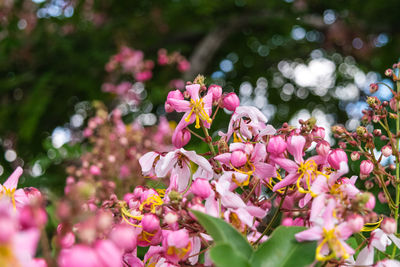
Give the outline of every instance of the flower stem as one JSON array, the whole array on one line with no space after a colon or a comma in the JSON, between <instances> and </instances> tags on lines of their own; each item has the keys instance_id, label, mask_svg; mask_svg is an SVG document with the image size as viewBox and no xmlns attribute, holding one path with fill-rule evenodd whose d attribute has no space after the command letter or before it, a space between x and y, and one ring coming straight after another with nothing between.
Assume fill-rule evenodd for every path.
<instances>
[{"instance_id":1,"label":"flower stem","mask_svg":"<svg viewBox=\"0 0 400 267\"><path fill-rule=\"evenodd\" d=\"M397 234L397 229L399 214L400 189L400 173L399 154L399 150L398 152L399 144L400 120L399 117L400 115L397 97L400 91L400 81L396 82L397 95L393 96L395 97L396 107L397 116L396 121L396 150L395 154L396 160L396 178L395 183L396 187L395 210L394 219L396 223L396 230L395 234ZM394 246L393 249L391 257L392 259L395 257L396 251L397 246Z\"/></svg>"},{"instance_id":2,"label":"flower stem","mask_svg":"<svg viewBox=\"0 0 400 267\"><path fill-rule=\"evenodd\" d=\"M258 239L254 242L253 246L255 246L261 241L262 237L266 235L271 228L273 224L277 218L281 209L282 206L287 193L288 187L287 188L286 186L285 191L281 199L278 207L273 216L271 220L267 226L266 228Z\"/></svg>"}]
</instances>

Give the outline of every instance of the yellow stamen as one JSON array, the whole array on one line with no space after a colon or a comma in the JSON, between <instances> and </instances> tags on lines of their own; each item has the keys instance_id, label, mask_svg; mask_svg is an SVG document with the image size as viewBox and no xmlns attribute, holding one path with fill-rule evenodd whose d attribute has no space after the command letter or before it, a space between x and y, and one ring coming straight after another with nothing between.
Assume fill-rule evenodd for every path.
<instances>
[{"instance_id":1,"label":"yellow stamen","mask_svg":"<svg viewBox=\"0 0 400 267\"><path fill-rule=\"evenodd\" d=\"M316 197L317 195L313 192L311 190L311 183L317 176L318 175L322 175L329 179L329 176L317 170L317 165L314 160L309 160L301 163L300 166L297 171L300 175L297 180L296 184L299 192L304 193L310 193L311 197ZM301 181L304 176L307 187L307 189L304 189L300 184Z\"/></svg>"},{"instance_id":2,"label":"yellow stamen","mask_svg":"<svg viewBox=\"0 0 400 267\"><path fill-rule=\"evenodd\" d=\"M9 189L5 187L3 187L3 190L5 190L0 193L3 194L4 194L10 198L12 202L14 210L16 210L16 208L15 195L14 197L16 189L15 188L13 189Z\"/></svg>"},{"instance_id":3,"label":"yellow stamen","mask_svg":"<svg viewBox=\"0 0 400 267\"><path fill-rule=\"evenodd\" d=\"M363 232L369 232L374 230L378 228L383 220L383 219L382 215L379 220L379 221L372 223L365 223L362 229L360 230Z\"/></svg>"},{"instance_id":4,"label":"yellow stamen","mask_svg":"<svg viewBox=\"0 0 400 267\"><path fill-rule=\"evenodd\" d=\"M279 182L282 181L282 178L279 172L281 170L277 170L277 175L276 180L277 178L278 182L274 179L276 177L271 177L266 185L269 189L273 190L273 187ZM281 194L284 194L286 186L277 190L275 190ZM291 186L287 189L289 190L293 190L294 188L294 186Z\"/></svg>"},{"instance_id":5,"label":"yellow stamen","mask_svg":"<svg viewBox=\"0 0 400 267\"><path fill-rule=\"evenodd\" d=\"M164 198L166 190L167 189L156 189L157 192L161 198Z\"/></svg>"},{"instance_id":6,"label":"yellow stamen","mask_svg":"<svg viewBox=\"0 0 400 267\"><path fill-rule=\"evenodd\" d=\"M153 213L155 213L156 209L157 206L161 206L163 204L163 200L159 197L161 196L156 195L152 194L154 195L151 195L140 205L139 210L142 211L145 205L150 205L151 211Z\"/></svg>"},{"instance_id":7,"label":"yellow stamen","mask_svg":"<svg viewBox=\"0 0 400 267\"><path fill-rule=\"evenodd\" d=\"M239 183L234 176L232 180L239 186L246 186L250 183L249 182L251 176L255 171L255 165L248 161L245 166L248 165L251 167L251 170L247 171L243 171L239 169L235 168L231 163L231 167L236 171L240 173L248 175L247 179L241 183Z\"/></svg>"},{"instance_id":8,"label":"yellow stamen","mask_svg":"<svg viewBox=\"0 0 400 267\"><path fill-rule=\"evenodd\" d=\"M187 246L184 248L177 248L173 246L168 247L167 251L167 255L173 256L171 255L177 255L179 259L183 259L190 250L191 248L191 242L189 242Z\"/></svg>"},{"instance_id":9,"label":"yellow stamen","mask_svg":"<svg viewBox=\"0 0 400 267\"><path fill-rule=\"evenodd\" d=\"M198 129L200 128L200 119L209 123L213 122L205 110L204 107L203 99L193 100L192 98L190 101L192 109L191 110L185 119L186 122L189 122L193 113L195 113L196 119L196 121L195 128Z\"/></svg>"},{"instance_id":10,"label":"yellow stamen","mask_svg":"<svg viewBox=\"0 0 400 267\"><path fill-rule=\"evenodd\" d=\"M336 228L330 229L332 230L327 230L323 227L323 234L324 238L322 241L318 246L316 250L316 260L321 261L327 261L331 259L336 257L337 254L336 251L340 251L343 258L346 259L350 256L349 255L344 247L336 235ZM327 244L331 252L327 255L323 255L321 254L321 250L325 244Z\"/></svg>"}]
</instances>

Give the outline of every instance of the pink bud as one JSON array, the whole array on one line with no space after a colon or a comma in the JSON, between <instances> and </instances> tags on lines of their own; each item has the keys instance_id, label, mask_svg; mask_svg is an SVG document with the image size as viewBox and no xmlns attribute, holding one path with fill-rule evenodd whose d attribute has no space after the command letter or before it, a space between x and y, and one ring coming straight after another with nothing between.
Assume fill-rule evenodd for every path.
<instances>
[{"instance_id":1,"label":"pink bud","mask_svg":"<svg viewBox=\"0 0 400 267\"><path fill-rule=\"evenodd\" d=\"M392 155L392 149L390 145L385 145L381 150L383 155L386 157L388 157Z\"/></svg>"},{"instance_id":2,"label":"pink bud","mask_svg":"<svg viewBox=\"0 0 400 267\"><path fill-rule=\"evenodd\" d=\"M218 85L213 85L215 84L211 85L208 89L209 92L212 92L213 97L213 101L216 101L221 97L222 93L222 87Z\"/></svg>"},{"instance_id":3,"label":"pink bud","mask_svg":"<svg viewBox=\"0 0 400 267\"><path fill-rule=\"evenodd\" d=\"M93 175L97 176L101 175L101 171L99 167L95 165L92 165L90 168L89 172Z\"/></svg>"},{"instance_id":4,"label":"pink bud","mask_svg":"<svg viewBox=\"0 0 400 267\"><path fill-rule=\"evenodd\" d=\"M208 198L212 190L209 181L205 179L197 178L193 183L191 187L191 192L197 196L198 196L204 199Z\"/></svg>"},{"instance_id":5,"label":"pink bud","mask_svg":"<svg viewBox=\"0 0 400 267\"><path fill-rule=\"evenodd\" d=\"M352 214L347 220L349 226L354 233L360 232L364 225L364 221L363 217L357 214Z\"/></svg>"},{"instance_id":6,"label":"pink bud","mask_svg":"<svg viewBox=\"0 0 400 267\"><path fill-rule=\"evenodd\" d=\"M178 215L176 213L172 212L168 212L165 216L164 218L164 222L171 225L171 224L175 224L176 223L178 219Z\"/></svg>"},{"instance_id":7,"label":"pink bud","mask_svg":"<svg viewBox=\"0 0 400 267\"><path fill-rule=\"evenodd\" d=\"M235 111L236 108L240 105L240 101L238 96L235 93L231 92L233 93L228 93L223 99L223 107L231 111Z\"/></svg>"},{"instance_id":8,"label":"pink bud","mask_svg":"<svg viewBox=\"0 0 400 267\"><path fill-rule=\"evenodd\" d=\"M353 151L350 156L351 156L351 160L354 161L356 161L360 159L360 153L356 151Z\"/></svg>"},{"instance_id":9,"label":"pink bud","mask_svg":"<svg viewBox=\"0 0 400 267\"><path fill-rule=\"evenodd\" d=\"M318 143L316 147L316 149L317 153L321 156L325 156L328 155L329 151L330 153L330 148L331 148L329 143L327 141L323 140L319 142Z\"/></svg>"},{"instance_id":10,"label":"pink bud","mask_svg":"<svg viewBox=\"0 0 400 267\"><path fill-rule=\"evenodd\" d=\"M131 172L128 166L124 164L124 166L123 164L120 168L120 172L119 177L122 179L124 179L130 176L131 174Z\"/></svg>"},{"instance_id":11,"label":"pink bud","mask_svg":"<svg viewBox=\"0 0 400 267\"><path fill-rule=\"evenodd\" d=\"M136 198L140 198L145 190L142 186L139 186L135 187L135 188L133 192L133 197ZM125 200L125 197L124 200L126 201L128 200Z\"/></svg>"},{"instance_id":12,"label":"pink bud","mask_svg":"<svg viewBox=\"0 0 400 267\"><path fill-rule=\"evenodd\" d=\"M182 60L178 62L178 66L177 67L180 72L184 72L190 69L190 62L186 60Z\"/></svg>"},{"instance_id":13,"label":"pink bud","mask_svg":"<svg viewBox=\"0 0 400 267\"><path fill-rule=\"evenodd\" d=\"M88 246L84 245L76 245L69 249L62 249L59 255L58 260L58 266L63 267L78 267L82 266L89 267L94 267L103 266L99 259L97 254L94 249Z\"/></svg>"},{"instance_id":14,"label":"pink bud","mask_svg":"<svg viewBox=\"0 0 400 267\"><path fill-rule=\"evenodd\" d=\"M340 169L340 163L343 162L347 163L348 161L347 154L341 149L334 149L336 150L332 150L328 157L328 162L331 166L333 168L337 170Z\"/></svg>"},{"instance_id":15,"label":"pink bud","mask_svg":"<svg viewBox=\"0 0 400 267\"><path fill-rule=\"evenodd\" d=\"M393 70L392 69L388 69L385 71L385 75L389 77L392 76L393 72Z\"/></svg>"},{"instance_id":16,"label":"pink bud","mask_svg":"<svg viewBox=\"0 0 400 267\"><path fill-rule=\"evenodd\" d=\"M134 229L130 225L120 224L113 228L113 229L110 234L110 238L117 246L126 251L131 251L135 249L136 248L137 236Z\"/></svg>"},{"instance_id":17,"label":"pink bud","mask_svg":"<svg viewBox=\"0 0 400 267\"><path fill-rule=\"evenodd\" d=\"M281 224L284 226L292 226L293 224L293 219L288 217L287 217L283 219Z\"/></svg>"},{"instance_id":18,"label":"pink bud","mask_svg":"<svg viewBox=\"0 0 400 267\"><path fill-rule=\"evenodd\" d=\"M109 240L105 239L106 240L99 240L95 243L94 248L98 256L98 257L102 264L101 266L108 267L122 267L122 257L123 253L122 252L114 243Z\"/></svg>"},{"instance_id":19,"label":"pink bud","mask_svg":"<svg viewBox=\"0 0 400 267\"><path fill-rule=\"evenodd\" d=\"M366 204L365 203L365 208L370 209L368 210L373 210L375 206L376 202L375 197L372 193L369 193L369 198Z\"/></svg>"},{"instance_id":20,"label":"pink bud","mask_svg":"<svg viewBox=\"0 0 400 267\"><path fill-rule=\"evenodd\" d=\"M378 195L378 200L382 203L386 203L388 202L384 193L385 192L379 192Z\"/></svg>"},{"instance_id":21,"label":"pink bud","mask_svg":"<svg viewBox=\"0 0 400 267\"><path fill-rule=\"evenodd\" d=\"M318 127L315 129L313 129L312 134L314 138L322 138L322 140L325 136L325 129L322 127Z\"/></svg>"},{"instance_id":22,"label":"pink bud","mask_svg":"<svg viewBox=\"0 0 400 267\"><path fill-rule=\"evenodd\" d=\"M364 160L361 162L360 169L360 174L366 176L367 176L373 171L374 167L373 163L369 160Z\"/></svg>"},{"instance_id":23,"label":"pink bud","mask_svg":"<svg viewBox=\"0 0 400 267\"><path fill-rule=\"evenodd\" d=\"M281 154L282 153L286 150L287 145L284 139L280 136L274 136L270 138L267 148L267 151L272 154L277 155Z\"/></svg>"},{"instance_id":24,"label":"pink bud","mask_svg":"<svg viewBox=\"0 0 400 267\"><path fill-rule=\"evenodd\" d=\"M397 228L397 224L395 220L393 218L387 217L382 221L380 228L388 235L396 233Z\"/></svg>"},{"instance_id":25,"label":"pink bud","mask_svg":"<svg viewBox=\"0 0 400 267\"><path fill-rule=\"evenodd\" d=\"M175 132L172 138L172 142L175 147L177 148L181 148L187 144L188 144L191 139L191 134L187 129L183 129L183 130Z\"/></svg>"},{"instance_id":26,"label":"pink bud","mask_svg":"<svg viewBox=\"0 0 400 267\"><path fill-rule=\"evenodd\" d=\"M157 216L153 214L148 213L143 216L141 223L143 230L144 231L149 232L153 232L159 229L160 229L160 224L159 220Z\"/></svg>"},{"instance_id":27,"label":"pink bud","mask_svg":"<svg viewBox=\"0 0 400 267\"><path fill-rule=\"evenodd\" d=\"M231 155L231 162L234 167L240 167L244 165L247 161L247 156L244 152L240 150L235 150Z\"/></svg>"},{"instance_id":28,"label":"pink bud","mask_svg":"<svg viewBox=\"0 0 400 267\"><path fill-rule=\"evenodd\" d=\"M370 83L370 92L371 94L375 93L378 89L379 87L376 83L372 83L371 85Z\"/></svg>"},{"instance_id":29,"label":"pink bud","mask_svg":"<svg viewBox=\"0 0 400 267\"><path fill-rule=\"evenodd\" d=\"M57 239L58 243L61 248L69 248L73 246L75 242L75 235L70 231L66 231L62 228L64 228L62 224L59 224L57 227Z\"/></svg>"}]
</instances>

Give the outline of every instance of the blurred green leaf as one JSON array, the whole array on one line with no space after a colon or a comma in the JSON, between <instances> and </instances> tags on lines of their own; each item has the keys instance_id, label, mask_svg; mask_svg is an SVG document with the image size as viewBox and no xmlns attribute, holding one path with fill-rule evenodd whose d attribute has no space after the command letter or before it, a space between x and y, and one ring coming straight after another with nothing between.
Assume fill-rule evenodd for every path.
<instances>
[{"instance_id":1,"label":"blurred green leaf","mask_svg":"<svg viewBox=\"0 0 400 267\"><path fill-rule=\"evenodd\" d=\"M192 210L192 211L202 226L206 229L207 233L211 235L214 241L217 245L221 243L229 243L232 247L232 249L246 258L250 257L253 251L252 247L250 245L244 237L232 226L221 219L213 217L198 211Z\"/></svg>"},{"instance_id":2,"label":"blurred green leaf","mask_svg":"<svg viewBox=\"0 0 400 267\"><path fill-rule=\"evenodd\" d=\"M294 236L297 233L306 229L305 227L291 227L279 226L272 234L266 242L260 245L260 247L254 252L250 262L252 267L291 267L295 266L298 267L310 265L315 259L316 242L297 242Z\"/></svg>"}]
</instances>

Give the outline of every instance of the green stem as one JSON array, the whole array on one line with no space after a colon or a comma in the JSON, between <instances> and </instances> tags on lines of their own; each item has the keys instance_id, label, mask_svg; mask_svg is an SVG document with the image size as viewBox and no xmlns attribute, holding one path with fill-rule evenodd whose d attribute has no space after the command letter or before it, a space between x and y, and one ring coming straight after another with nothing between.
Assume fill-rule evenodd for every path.
<instances>
[{"instance_id":1,"label":"green stem","mask_svg":"<svg viewBox=\"0 0 400 267\"><path fill-rule=\"evenodd\" d=\"M284 200L285 199L288 187L286 187L285 190L284 194L281 199L278 207L273 216L271 220L267 226L266 228L261 235L256 241L253 245L254 246L255 246L261 241L262 237L266 235L271 228L273 224L277 218L279 214L281 208L283 204Z\"/></svg>"},{"instance_id":2,"label":"green stem","mask_svg":"<svg viewBox=\"0 0 400 267\"><path fill-rule=\"evenodd\" d=\"M397 100L397 95L395 95L396 105L397 118L396 119L396 154L395 152L396 160L396 190L396 195L395 204L396 208L395 210L394 219L396 223L396 230L395 234L397 234L397 229L399 214L400 189L400 173L399 154L399 150L398 152L399 144L400 120L399 119L400 114L398 104L399 104ZM397 246L394 246L393 249L391 257L392 259L394 258L396 254L396 250ZM400 81L397 81L396 85L397 89L397 94L399 94L400 88Z\"/></svg>"}]
</instances>

